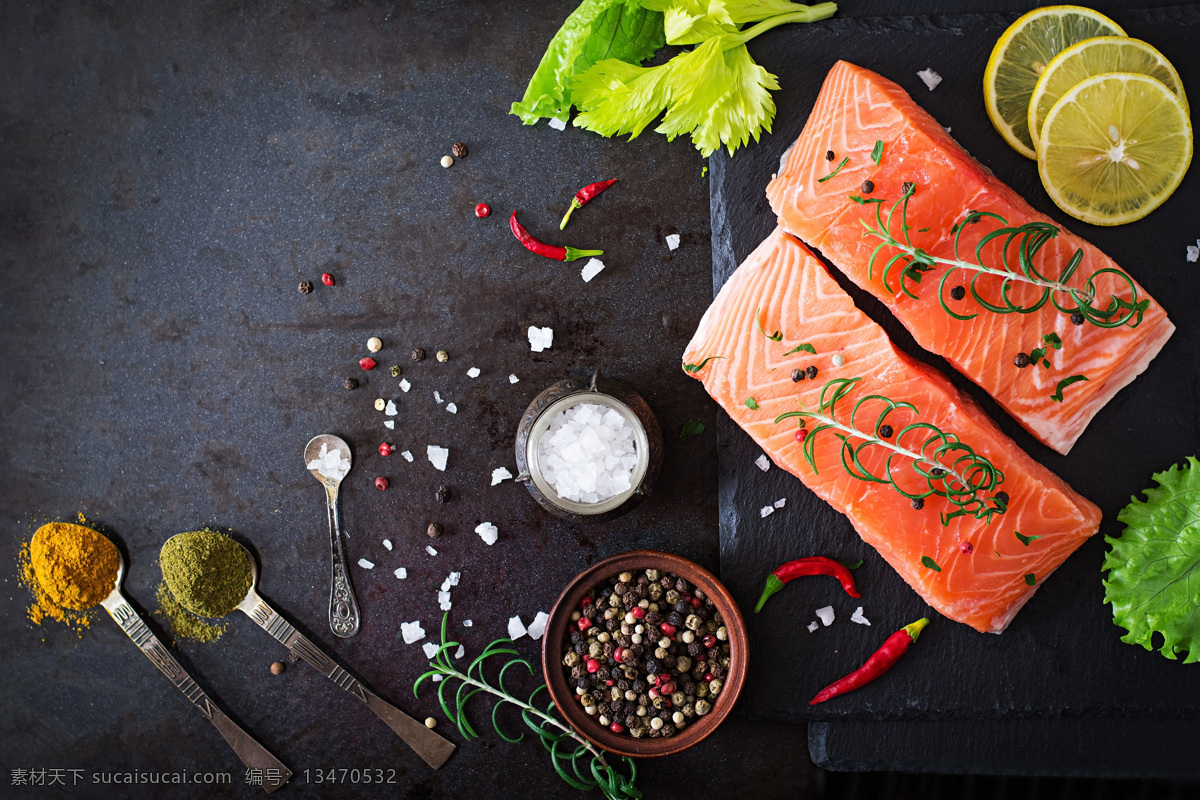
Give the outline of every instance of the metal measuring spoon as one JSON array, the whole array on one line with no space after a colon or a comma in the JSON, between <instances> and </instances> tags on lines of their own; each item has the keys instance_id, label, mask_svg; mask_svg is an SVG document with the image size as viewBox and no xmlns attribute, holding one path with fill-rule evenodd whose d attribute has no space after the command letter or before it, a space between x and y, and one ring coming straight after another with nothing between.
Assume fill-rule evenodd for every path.
<instances>
[{"instance_id":1,"label":"metal measuring spoon","mask_svg":"<svg viewBox=\"0 0 1200 800\"><path fill-rule=\"evenodd\" d=\"M300 633L257 594L258 570L256 560L239 542L251 571L251 585L244 598L236 607L292 652L367 706L428 764L435 769L443 765L455 749L454 744L378 696L329 657L309 639Z\"/></svg>"},{"instance_id":2,"label":"metal measuring spoon","mask_svg":"<svg viewBox=\"0 0 1200 800\"><path fill-rule=\"evenodd\" d=\"M307 444L304 453L305 466L325 487L331 544L331 589L328 619L331 630L335 635L344 638L352 637L358 632L360 625L360 614L352 586L338 519L337 502L340 484L350 469L351 455L349 445L339 437L329 434L324 434L315 437ZM320 461L324 454L336 452L345 465L340 477L333 478L325 475L310 465Z\"/></svg>"},{"instance_id":3,"label":"metal measuring spoon","mask_svg":"<svg viewBox=\"0 0 1200 800\"><path fill-rule=\"evenodd\" d=\"M293 773L249 734L224 714L196 683L147 626L120 591L126 568L125 560L118 550L120 566L113 591L100 603L129 637L151 661L200 711L216 728L247 768L259 770L263 773L262 787L269 794L289 780Z\"/></svg>"}]
</instances>

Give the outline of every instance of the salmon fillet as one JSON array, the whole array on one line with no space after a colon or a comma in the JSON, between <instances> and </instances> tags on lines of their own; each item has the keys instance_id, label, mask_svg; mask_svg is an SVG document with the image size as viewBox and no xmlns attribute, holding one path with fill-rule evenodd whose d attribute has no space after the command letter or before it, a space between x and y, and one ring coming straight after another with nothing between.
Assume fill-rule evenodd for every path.
<instances>
[{"instance_id":1,"label":"salmon fillet","mask_svg":"<svg viewBox=\"0 0 1200 800\"><path fill-rule=\"evenodd\" d=\"M732 275L703 317L684 354L685 371L701 380L709 393L777 465L795 475L817 495L848 516L858 533L932 606L946 616L985 632L1001 632L1047 576L1099 528L1101 511L1010 441L972 399L959 393L943 375L896 350L882 328L863 314L804 245L777 228ZM885 416L893 431L882 441L917 453L929 430L903 431L910 423L929 423L956 437L1002 474L1002 479L978 494L985 504L997 505L999 492L1007 493L1007 511L980 518L968 513L942 521L958 507L939 495L926 496L921 510L889 483L874 483L852 477L842 465L838 430L817 431L819 420L805 419L815 470L797 439L797 419L773 420L782 413L819 406L830 380L859 378L829 416L848 425L853 405L868 395L882 395L898 403L911 403L917 412L901 407ZM915 495L929 485L913 470L913 459L897 456L888 468L887 456L896 453L880 443L861 450L860 463L877 476L895 476L896 485ZM873 435L884 403L867 399L855 415L849 442L857 446ZM926 463L927 473L935 462L953 472L960 450ZM818 368L816 378L793 381L793 369ZM787 351L808 343L817 353ZM927 557L941 572L922 563Z\"/></svg>"},{"instance_id":2,"label":"salmon fillet","mask_svg":"<svg viewBox=\"0 0 1200 800\"><path fill-rule=\"evenodd\" d=\"M935 257L954 259L954 230L969 210L996 213L1011 226L1053 222L1035 210L960 147L939 124L892 81L841 60L830 71L802 134L785 155L766 193L782 227L822 253L859 286L881 299L923 347L946 358L953 366L984 389L1041 442L1066 455L1098 411L1149 365L1175 329L1162 307L1134 282L1128 283L1113 273L1101 273L1095 280L1095 305L1105 309L1114 295L1125 300L1149 301L1139 324L1105 329L1087 322L1072 325L1071 317L1048 302L1032 313L994 313L984 310L971 296L971 277L979 276L975 286L983 300L1001 306L1001 277L938 264L917 281L901 278L904 264L896 265L885 283L883 266L900 250L886 244L872 261L872 253L882 240L865 232L863 221L875 226L876 204L858 205L850 197L883 201L884 228L897 240L902 240L901 209L887 225L887 211L902 197L906 181L914 184L907 217L912 245ZM1078 249L1083 258L1064 285L1083 291L1088 278L1103 269L1121 269L1097 248L1064 230L1044 244L1032 261L1039 274L1056 282ZM970 261L981 238L1002 224L986 217L963 227L957 258ZM1013 357L1044 345L1046 336L1058 336L1062 349L1047 348L1048 369L1038 363L1019 370ZM1024 308L1034 305L1043 294L1041 287L1015 280L1008 295ZM1003 263L1002 238L984 245L983 262L994 267ZM1059 402L1055 393L1061 380L1078 374L1087 377L1063 388ZM1060 291L1052 294L1065 309L1077 308L1069 295ZM954 312L977 317L957 320L939 304L939 293ZM1010 245L1008 263L1015 268L1018 239ZM878 165L871 157L878 141L883 143ZM822 182L844 158L849 160L837 174ZM939 288L939 281L949 269L951 274ZM953 297L961 285L964 298Z\"/></svg>"}]
</instances>

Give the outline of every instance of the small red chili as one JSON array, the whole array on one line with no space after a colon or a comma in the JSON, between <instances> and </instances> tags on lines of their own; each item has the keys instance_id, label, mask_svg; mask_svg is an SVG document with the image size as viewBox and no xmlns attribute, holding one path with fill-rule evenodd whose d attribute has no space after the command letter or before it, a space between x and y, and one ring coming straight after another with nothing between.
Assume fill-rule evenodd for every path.
<instances>
[{"instance_id":1,"label":"small red chili","mask_svg":"<svg viewBox=\"0 0 1200 800\"><path fill-rule=\"evenodd\" d=\"M598 671L600 667L600 662L596 659L589 659L586 663L586 668L589 673L594 673Z\"/></svg>"},{"instance_id":2,"label":"small red chili","mask_svg":"<svg viewBox=\"0 0 1200 800\"><path fill-rule=\"evenodd\" d=\"M329 286L334 286L335 282L334 277L328 273L324 273L322 276L322 281L324 285Z\"/></svg>"},{"instance_id":3,"label":"small red chili","mask_svg":"<svg viewBox=\"0 0 1200 800\"><path fill-rule=\"evenodd\" d=\"M584 187L577 192L560 224L560 231L565 228L574 210L585 205L597 196L609 188L618 179L614 179L606 181L597 182Z\"/></svg>"},{"instance_id":4,"label":"small red chili","mask_svg":"<svg viewBox=\"0 0 1200 800\"><path fill-rule=\"evenodd\" d=\"M835 577L841 582L846 593L855 598L861 597L856 588L853 576L848 568L833 559L822 557L810 557L791 561L779 567L767 578L766 585L755 607L755 612L759 612L769 597L783 588L785 584L798 577L814 575L826 575ZM797 433L804 433L803 429Z\"/></svg>"},{"instance_id":5,"label":"small red chili","mask_svg":"<svg viewBox=\"0 0 1200 800\"><path fill-rule=\"evenodd\" d=\"M387 489L389 484L387 477L377 477L375 480L375 484L376 488L382 491Z\"/></svg>"},{"instance_id":6,"label":"small red chili","mask_svg":"<svg viewBox=\"0 0 1200 800\"><path fill-rule=\"evenodd\" d=\"M973 550L973 545L970 541L965 541L960 544L960 551L965 554L970 554Z\"/></svg>"},{"instance_id":7,"label":"small red chili","mask_svg":"<svg viewBox=\"0 0 1200 800\"><path fill-rule=\"evenodd\" d=\"M517 239L529 250L534 253L554 260L565 261L572 261L584 257L603 255L603 250L579 250L574 248L545 244L531 235L518 221L516 210L510 216L510 228Z\"/></svg>"},{"instance_id":8,"label":"small red chili","mask_svg":"<svg viewBox=\"0 0 1200 800\"><path fill-rule=\"evenodd\" d=\"M858 669L841 679L824 688L809 702L811 706L864 686L887 672L907 651L912 643L916 641L921 631L930 621L926 618L922 618L891 635L879 649Z\"/></svg>"},{"instance_id":9,"label":"small red chili","mask_svg":"<svg viewBox=\"0 0 1200 800\"><path fill-rule=\"evenodd\" d=\"M669 623L661 623L660 628L661 632L666 636L672 636L677 631L676 626Z\"/></svg>"},{"instance_id":10,"label":"small red chili","mask_svg":"<svg viewBox=\"0 0 1200 800\"><path fill-rule=\"evenodd\" d=\"M368 371L376 367L376 361L373 359L368 357L360 360L359 364L362 369Z\"/></svg>"},{"instance_id":11,"label":"small red chili","mask_svg":"<svg viewBox=\"0 0 1200 800\"><path fill-rule=\"evenodd\" d=\"M580 631L585 631L590 628L592 624L591 620L586 617L582 617L576 622L577 626Z\"/></svg>"},{"instance_id":12,"label":"small red chili","mask_svg":"<svg viewBox=\"0 0 1200 800\"><path fill-rule=\"evenodd\" d=\"M635 618L639 619L643 619L646 613L645 609L644 609L639 606L633 608L631 612Z\"/></svg>"},{"instance_id":13,"label":"small red chili","mask_svg":"<svg viewBox=\"0 0 1200 800\"><path fill-rule=\"evenodd\" d=\"M475 208L475 215L479 218L484 218L490 215L491 211L490 207L485 203L478 203Z\"/></svg>"},{"instance_id":14,"label":"small red chili","mask_svg":"<svg viewBox=\"0 0 1200 800\"><path fill-rule=\"evenodd\" d=\"M378 449L381 456L385 457L390 455L392 451L392 447L386 442L380 444Z\"/></svg>"}]
</instances>

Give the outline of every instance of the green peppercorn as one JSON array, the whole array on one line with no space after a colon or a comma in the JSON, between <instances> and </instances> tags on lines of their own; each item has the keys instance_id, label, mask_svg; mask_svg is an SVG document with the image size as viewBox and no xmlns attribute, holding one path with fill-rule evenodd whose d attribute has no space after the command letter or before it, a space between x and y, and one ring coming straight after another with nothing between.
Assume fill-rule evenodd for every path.
<instances>
[{"instance_id":1,"label":"green peppercorn","mask_svg":"<svg viewBox=\"0 0 1200 800\"><path fill-rule=\"evenodd\" d=\"M391 377L395 378L400 376L402 372L401 368L397 365L392 365L389 370Z\"/></svg>"}]
</instances>

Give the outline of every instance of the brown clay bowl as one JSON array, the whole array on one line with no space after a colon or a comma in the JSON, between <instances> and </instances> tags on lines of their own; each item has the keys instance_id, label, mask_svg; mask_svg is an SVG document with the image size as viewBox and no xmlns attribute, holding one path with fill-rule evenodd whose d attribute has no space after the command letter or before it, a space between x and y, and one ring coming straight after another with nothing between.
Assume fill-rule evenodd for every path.
<instances>
[{"instance_id":1,"label":"brown clay bowl","mask_svg":"<svg viewBox=\"0 0 1200 800\"><path fill-rule=\"evenodd\" d=\"M744 620L730 593L712 574L690 560L664 552L640 550L616 555L600 561L578 575L566 586L553 607L543 641L542 666L549 693L559 711L572 728L594 744L613 754L642 758L670 755L683 751L708 737L730 713L742 690L747 672L748 640ZM731 663L722 690L708 715L696 718L682 731L669 738L634 738L624 733L614 733L584 712L576 697L575 690L561 661L563 642L569 636L570 617L588 591L621 572L644 570L650 568L671 572L703 590L721 614L729 635Z\"/></svg>"}]
</instances>

